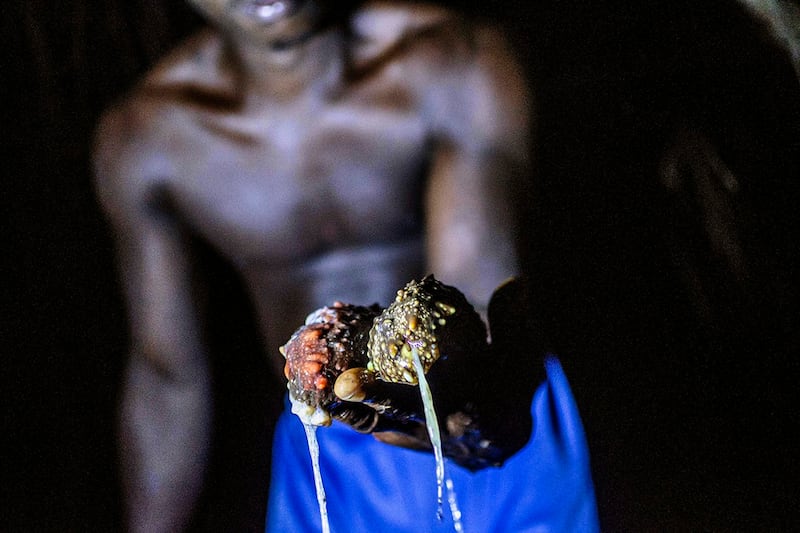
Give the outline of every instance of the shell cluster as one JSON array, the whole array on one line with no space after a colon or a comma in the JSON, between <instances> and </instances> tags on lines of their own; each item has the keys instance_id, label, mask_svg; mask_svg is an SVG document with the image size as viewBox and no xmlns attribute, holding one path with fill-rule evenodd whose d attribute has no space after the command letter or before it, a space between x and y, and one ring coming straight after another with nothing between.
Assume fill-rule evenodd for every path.
<instances>
[{"instance_id":1,"label":"shell cluster","mask_svg":"<svg viewBox=\"0 0 800 533\"><path fill-rule=\"evenodd\" d=\"M364 307L338 303L315 311L280 350L286 359L285 371L294 412L305 422L315 425L330 425L328 408L339 400L333 392L334 382L341 373L349 368L364 367L384 381L417 385L418 381L412 355L415 349L426 374L439 358L465 362L486 347L486 328L479 315L458 289L441 283L431 275L419 281L412 281L398 291L395 299L382 313L378 306Z\"/></svg>"}]
</instances>

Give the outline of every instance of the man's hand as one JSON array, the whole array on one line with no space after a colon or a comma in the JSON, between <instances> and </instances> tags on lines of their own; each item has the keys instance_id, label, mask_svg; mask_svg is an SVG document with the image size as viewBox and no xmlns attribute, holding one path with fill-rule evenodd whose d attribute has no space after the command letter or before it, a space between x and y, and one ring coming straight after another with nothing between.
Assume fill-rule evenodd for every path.
<instances>
[{"instance_id":1,"label":"man's hand","mask_svg":"<svg viewBox=\"0 0 800 533\"><path fill-rule=\"evenodd\" d=\"M445 455L460 465L473 470L501 464L527 442L531 435L533 424L530 413L531 398L542 377L542 365L532 341L523 282L514 279L499 287L492 297L488 311L492 343L488 346L475 346L476 353L461 357L450 357L444 352L426 373L433 396L433 402L439 419ZM419 387L402 383L393 383L381 380L374 371L360 367L348 369L340 375L334 384L334 393L342 401L331 406L331 415L361 432L370 433L383 442L414 449L430 449Z\"/></svg>"}]
</instances>

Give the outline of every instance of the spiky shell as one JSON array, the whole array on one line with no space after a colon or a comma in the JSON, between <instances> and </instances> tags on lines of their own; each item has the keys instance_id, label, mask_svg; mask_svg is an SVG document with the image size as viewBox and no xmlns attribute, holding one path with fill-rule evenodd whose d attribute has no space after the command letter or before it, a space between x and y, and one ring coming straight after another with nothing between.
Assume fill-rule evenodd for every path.
<instances>
[{"instance_id":1,"label":"spiky shell","mask_svg":"<svg viewBox=\"0 0 800 533\"><path fill-rule=\"evenodd\" d=\"M440 358L458 357L464 353L473 353L486 346L486 329L479 315L461 292L454 287L443 284L430 275L419 281L412 281L398 291L395 300L376 318L369 334L368 354L369 358L368 369L375 371L382 380L400 383L417 384L418 380L413 365L412 349L416 348L425 372Z\"/></svg>"}]
</instances>

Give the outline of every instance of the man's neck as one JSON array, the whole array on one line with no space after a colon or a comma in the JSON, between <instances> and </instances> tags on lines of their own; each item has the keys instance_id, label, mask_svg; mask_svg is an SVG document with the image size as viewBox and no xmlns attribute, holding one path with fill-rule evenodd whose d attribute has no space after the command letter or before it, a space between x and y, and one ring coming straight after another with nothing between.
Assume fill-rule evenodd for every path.
<instances>
[{"instance_id":1,"label":"man's neck","mask_svg":"<svg viewBox=\"0 0 800 533\"><path fill-rule=\"evenodd\" d=\"M234 57L238 61L247 100L254 104L265 100L286 102L310 96L315 97L331 90L341 83L345 57L345 43L343 33L337 28L327 28L322 31L299 35L292 39L273 45L258 44L235 39L230 41Z\"/></svg>"}]
</instances>

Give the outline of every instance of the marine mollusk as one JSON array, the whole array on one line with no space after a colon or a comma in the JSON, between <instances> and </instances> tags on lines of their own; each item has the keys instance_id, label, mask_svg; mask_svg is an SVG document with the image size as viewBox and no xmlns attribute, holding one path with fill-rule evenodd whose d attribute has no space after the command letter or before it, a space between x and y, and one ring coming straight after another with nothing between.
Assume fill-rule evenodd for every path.
<instances>
[{"instance_id":1,"label":"marine mollusk","mask_svg":"<svg viewBox=\"0 0 800 533\"><path fill-rule=\"evenodd\" d=\"M366 349L369 329L375 316L380 312L379 306L363 307L336 302L332 306L319 309L308 316L304 326L298 329L280 350L286 359L284 371L288 384L293 411L307 424L318 425L328 425L332 421L327 408L338 400L333 391L333 386L338 376L345 370L352 367L364 366L367 361Z\"/></svg>"},{"instance_id":2,"label":"marine mollusk","mask_svg":"<svg viewBox=\"0 0 800 533\"><path fill-rule=\"evenodd\" d=\"M426 374L438 358L468 356L486 345L486 329L480 317L462 293L456 288L443 284L430 275L419 281L412 281L398 291L395 300L376 318L369 334L368 354L369 358L368 369L376 372L382 380L400 383L417 384L418 380L414 368L412 350L416 350Z\"/></svg>"}]
</instances>

